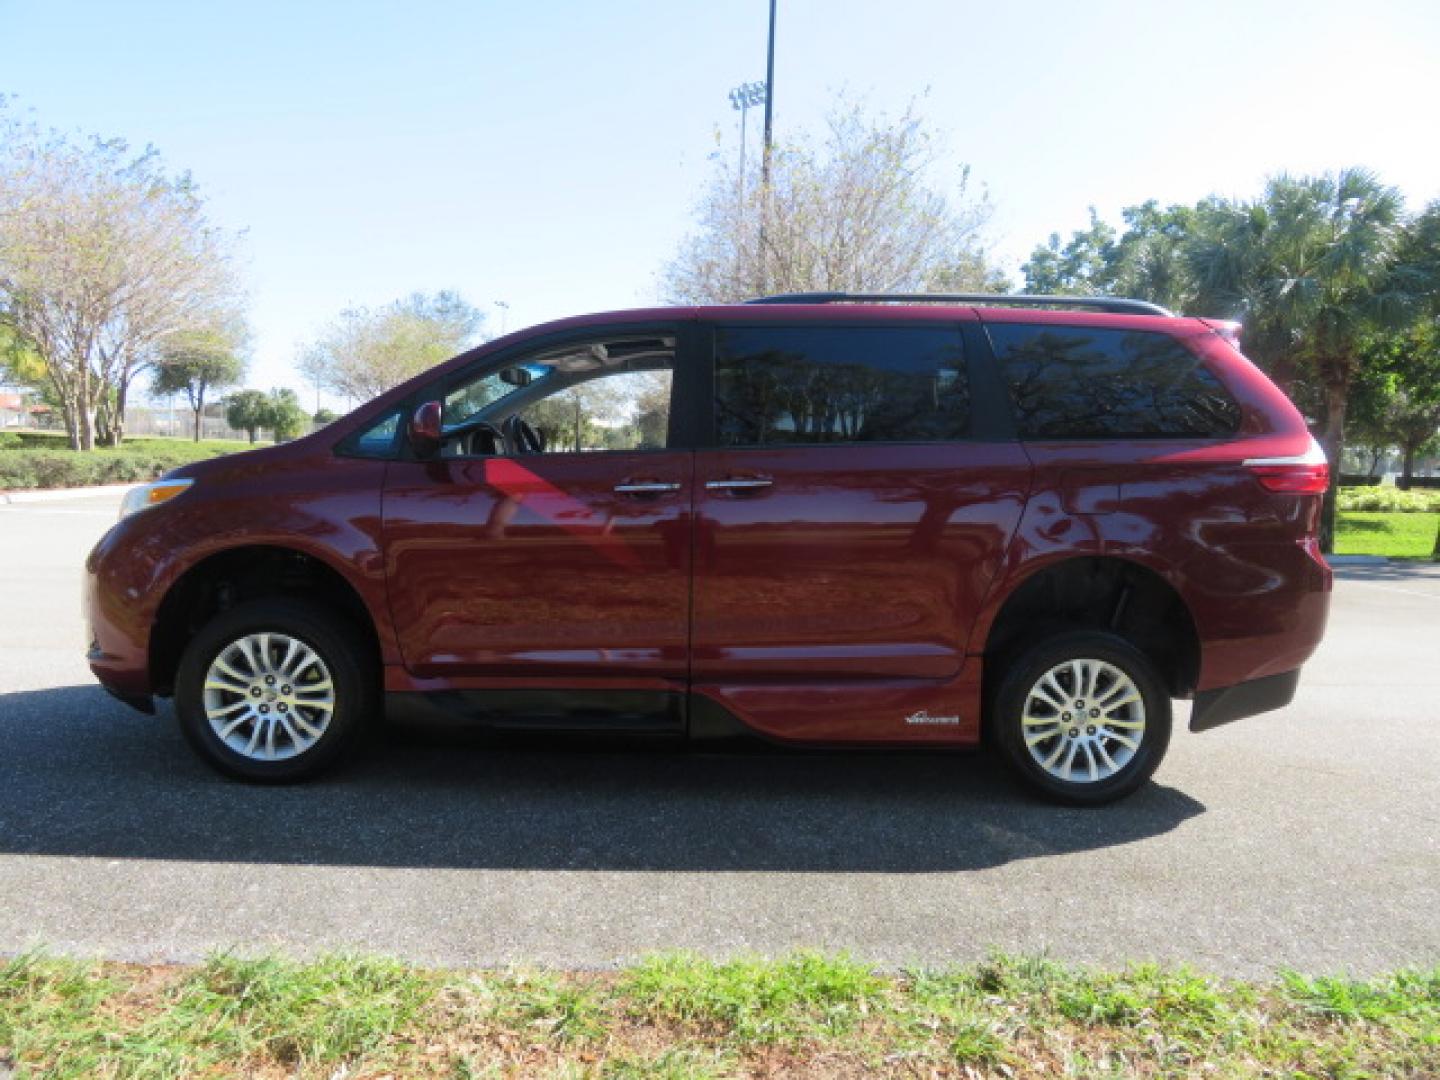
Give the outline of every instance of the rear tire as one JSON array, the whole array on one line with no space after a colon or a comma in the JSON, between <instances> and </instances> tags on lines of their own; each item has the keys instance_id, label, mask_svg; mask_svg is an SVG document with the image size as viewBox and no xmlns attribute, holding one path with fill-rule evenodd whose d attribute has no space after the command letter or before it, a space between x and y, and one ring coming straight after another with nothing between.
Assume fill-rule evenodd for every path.
<instances>
[{"instance_id":1,"label":"rear tire","mask_svg":"<svg viewBox=\"0 0 1440 1080\"><path fill-rule=\"evenodd\" d=\"M335 764L373 713L378 696L364 641L337 616L319 605L281 598L267 598L243 603L221 613L204 626L183 652L176 678L175 705L182 732L194 750L212 766L228 776L253 782L282 783L305 780Z\"/></svg>"},{"instance_id":2,"label":"rear tire","mask_svg":"<svg viewBox=\"0 0 1440 1080\"><path fill-rule=\"evenodd\" d=\"M1169 692L1153 663L1125 639L1103 631L1079 630L1059 633L1022 652L1006 667L989 715L989 729L1009 764L1030 787L1051 799L1073 805L1103 805L1131 793L1149 779L1164 758L1172 730Z\"/></svg>"}]
</instances>

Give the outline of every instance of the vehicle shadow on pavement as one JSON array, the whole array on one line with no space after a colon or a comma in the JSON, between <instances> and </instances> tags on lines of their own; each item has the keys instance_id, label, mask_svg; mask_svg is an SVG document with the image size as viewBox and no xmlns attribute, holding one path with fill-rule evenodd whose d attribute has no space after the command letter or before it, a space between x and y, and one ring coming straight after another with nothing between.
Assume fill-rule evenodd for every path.
<instances>
[{"instance_id":1,"label":"vehicle shadow on pavement","mask_svg":"<svg viewBox=\"0 0 1440 1080\"><path fill-rule=\"evenodd\" d=\"M494 746L474 738L392 730L368 739L337 771L310 785L265 788L230 782L212 773L185 746L169 710L147 718L115 702L96 686L76 686L0 695L0 852L40 855L325 865L556 870L678 870L899 873L968 870L1125 844L1168 832L1206 808L1179 791L1152 783L1118 805L1093 811L1062 808L1038 802L1016 786L993 759L985 754L731 752Z\"/></svg>"}]
</instances>

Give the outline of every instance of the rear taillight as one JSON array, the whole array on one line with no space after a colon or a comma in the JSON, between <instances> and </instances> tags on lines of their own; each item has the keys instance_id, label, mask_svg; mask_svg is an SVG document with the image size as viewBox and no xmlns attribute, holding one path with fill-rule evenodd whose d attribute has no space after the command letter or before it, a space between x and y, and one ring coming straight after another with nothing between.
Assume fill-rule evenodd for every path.
<instances>
[{"instance_id":1,"label":"rear taillight","mask_svg":"<svg viewBox=\"0 0 1440 1080\"><path fill-rule=\"evenodd\" d=\"M1324 494L1329 486L1329 469L1323 450L1312 436L1309 449L1303 454L1294 456L1246 459L1243 463L1266 489L1276 493L1299 494Z\"/></svg>"}]
</instances>

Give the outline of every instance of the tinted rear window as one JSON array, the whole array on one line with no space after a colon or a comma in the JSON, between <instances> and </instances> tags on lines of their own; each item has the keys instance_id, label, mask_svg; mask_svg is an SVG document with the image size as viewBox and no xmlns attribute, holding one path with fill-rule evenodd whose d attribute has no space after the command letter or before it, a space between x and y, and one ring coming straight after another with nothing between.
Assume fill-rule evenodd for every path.
<instances>
[{"instance_id":1,"label":"tinted rear window","mask_svg":"<svg viewBox=\"0 0 1440 1080\"><path fill-rule=\"evenodd\" d=\"M967 437L970 423L970 396L960 333L958 328L808 327L717 328L715 382L716 438L719 446L754 446L787 444L944 441Z\"/></svg>"},{"instance_id":2,"label":"tinted rear window","mask_svg":"<svg viewBox=\"0 0 1440 1080\"><path fill-rule=\"evenodd\" d=\"M987 328L1014 406L1018 432L1022 438L1060 438L1227 437L1237 432L1242 417L1236 401L1199 358L1176 339L1163 333L1045 325L993 324Z\"/></svg>"}]
</instances>

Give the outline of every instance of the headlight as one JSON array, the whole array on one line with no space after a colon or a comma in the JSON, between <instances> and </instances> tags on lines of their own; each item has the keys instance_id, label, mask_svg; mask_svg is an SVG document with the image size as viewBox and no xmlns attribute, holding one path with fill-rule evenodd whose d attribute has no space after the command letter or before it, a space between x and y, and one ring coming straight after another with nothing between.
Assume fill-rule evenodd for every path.
<instances>
[{"instance_id":1,"label":"headlight","mask_svg":"<svg viewBox=\"0 0 1440 1080\"><path fill-rule=\"evenodd\" d=\"M193 481L188 479L158 480L136 487L127 492L122 502L119 515L121 520L136 512L152 508L170 500L181 494L191 486Z\"/></svg>"}]
</instances>

